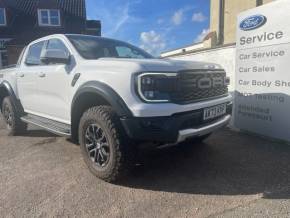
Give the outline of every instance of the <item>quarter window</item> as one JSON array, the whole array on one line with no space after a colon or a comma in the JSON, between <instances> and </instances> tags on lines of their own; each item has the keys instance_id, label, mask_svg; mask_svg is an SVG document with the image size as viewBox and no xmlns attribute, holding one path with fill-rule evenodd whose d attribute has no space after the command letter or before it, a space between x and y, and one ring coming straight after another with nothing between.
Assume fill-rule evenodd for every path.
<instances>
[{"instance_id":1,"label":"quarter window","mask_svg":"<svg viewBox=\"0 0 290 218\"><path fill-rule=\"evenodd\" d=\"M39 25L42 26L60 26L60 12L59 10L51 9L39 9L38 12L38 17Z\"/></svg>"},{"instance_id":2,"label":"quarter window","mask_svg":"<svg viewBox=\"0 0 290 218\"><path fill-rule=\"evenodd\" d=\"M69 52L67 48L61 40L57 39L53 39L49 40L47 45L47 49L56 49L64 51L67 54L69 54Z\"/></svg>"},{"instance_id":3,"label":"quarter window","mask_svg":"<svg viewBox=\"0 0 290 218\"><path fill-rule=\"evenodd\" d=\"M5 8L0 8L0 26L6 26L6 13Z\"/></svg>"},{"instance_id":4,"label":"quarter window","mask_svg":"<svg viewBox=\"0 0 290 218\"><path fill-rule=\"evenodd\" d=\"M41 61L40 58L43 46L44 46L44 41L40 42L34 44L30 46L28 52L25 63L28 65L41 65Z\"/></svg>"},{"instance_id":5,"label":"quarter window","mask_svg":"<svg viewBox=\"0 0 290 218\"><path fill-rule=\"evenodd\" d=\"M66 55L69 55L70 53L66 46L65 45L61 40L57 39L52 39L48 41L46 48L47 50L51 49L49 50L60 50L66 53ZM48 65L54 65L59 63L48 63Z\"/></svg>"}]
</instances>

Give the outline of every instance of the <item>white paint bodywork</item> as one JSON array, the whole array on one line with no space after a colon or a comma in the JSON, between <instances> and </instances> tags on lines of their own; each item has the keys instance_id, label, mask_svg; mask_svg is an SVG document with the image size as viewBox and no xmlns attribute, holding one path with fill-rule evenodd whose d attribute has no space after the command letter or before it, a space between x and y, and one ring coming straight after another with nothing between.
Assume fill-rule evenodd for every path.
<instances>
[{"instance_id":1,"label":"white paint bodywork","mask_svg":"<svg viewBox=\"0 0 290 218\"><path fill-rule=\"evenodd\" d=\"M62 40L69 50L73 60L69 66L60 65L54 66L26 66L23 59L20 65L15 68L0 71L0 75L4 73L4 77L0 81L7 80L13 88L15 93L23 105L26 112L69 124L71 123L70 117L72 100L79 87L85 83L91 81L99 81L111 87L124 101L132 113L136 117L153 117L168 116L177 113L195 110L220 104L231 101L231 96L229 96L213 100L194 103L193 104L181 105L169 103L157 103L151 104L142 102L135 90L135 74L142 72L177 72L181 70L206 69L210 66L214 65L217 70L222 68L218 65L201 62L169 60L163 59L129 59L103 58L96 60L86 60L81 57L69 41L64 35L52 35L32 42L30 45L37 42L56 38ZM73 78L76 73L82 74L74 87L70 85ZM26 90L23 90L23 81L21 82L22 77L19 76L24 73L27 78L26 85ZM47 76L43 78L39 76L43 73ZM27 50L23 56L26 57Z\"/></svg>"}]
</instances>

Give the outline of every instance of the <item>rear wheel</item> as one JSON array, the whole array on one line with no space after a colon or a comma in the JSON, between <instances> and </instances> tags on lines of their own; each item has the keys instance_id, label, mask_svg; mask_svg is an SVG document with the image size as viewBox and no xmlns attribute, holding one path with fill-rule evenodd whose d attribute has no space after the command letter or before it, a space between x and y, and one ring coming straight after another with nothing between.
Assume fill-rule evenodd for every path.
<instances>
[{"instance_id":1,"label":"rear wheel","mask_svg":"<svg viewBox=\"0 0 290 218\"><path fill-rule=\"evenodd\" d=\"M19 114L18 115L17 111L12 102L12 100L10 96L8 96L4 98L2 105L2 113L6 127L8 133L7 134L11 136L17 135L25 132L27 128L27 124L21 121Z\"/></svg>"},{"instance_id":2,"label":"rear wheel","mask_svg":"<svg viewBox=\"0 0 290 218\"><path fill-rule=\"evenodd\" d=\"M108 182L113 182L121 178L126 175L133 165L133 158L132 149L128 139L123 130L118 116L112 109L111 107L105 106L99 106L88 109L83 115L80 121L79 128L79 137L82 154L87 165L92 173L96 176Z\"/></svg>"}]
</instances>

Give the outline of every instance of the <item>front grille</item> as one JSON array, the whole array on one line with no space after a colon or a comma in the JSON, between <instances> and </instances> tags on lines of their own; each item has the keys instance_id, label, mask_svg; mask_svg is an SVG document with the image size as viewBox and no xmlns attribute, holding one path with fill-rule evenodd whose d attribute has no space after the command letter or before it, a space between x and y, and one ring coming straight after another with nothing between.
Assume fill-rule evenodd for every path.
<instances>
[{"instance_id":1,"label":"front grille","mask_svg":"<svg viewBox=\"0 0 290 218\"><path fill-rule=\"evenodd\" d=\"M202 71L196 72L190 71L180 72L176 87L176 92L171 94L171 101L175 103L182 104L190 103L197 101L210 99L225 95L228 93L228 89L227 85L217 85L205 88L205 87L201 88L198 84L201 79L209 78L213 83L213 79L218 77L219 78L226 79L226 73L218 71L219 72L213 71Z\"/></svg>"}]
</instances>

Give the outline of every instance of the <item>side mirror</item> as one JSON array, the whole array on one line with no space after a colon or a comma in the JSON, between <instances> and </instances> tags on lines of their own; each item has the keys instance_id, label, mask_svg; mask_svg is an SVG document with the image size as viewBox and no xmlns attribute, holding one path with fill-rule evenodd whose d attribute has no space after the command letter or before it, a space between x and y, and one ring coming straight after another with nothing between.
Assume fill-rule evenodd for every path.
<instances>
[{"instance_id":1,"label":"side mirror","mask_svg":"<svg viewBox=\"0 0 290 218\"><path fill-rule=\"evenodd\" d=\"M58 49L47 49L41 56L40 58L42 63L49 64L68 64L70 61L70 55L63 51Z\"/></svg>"}]
</instances>

